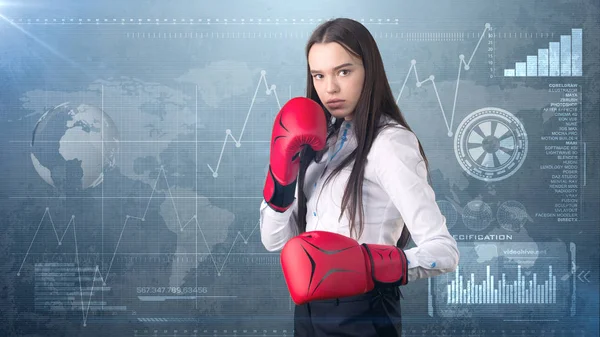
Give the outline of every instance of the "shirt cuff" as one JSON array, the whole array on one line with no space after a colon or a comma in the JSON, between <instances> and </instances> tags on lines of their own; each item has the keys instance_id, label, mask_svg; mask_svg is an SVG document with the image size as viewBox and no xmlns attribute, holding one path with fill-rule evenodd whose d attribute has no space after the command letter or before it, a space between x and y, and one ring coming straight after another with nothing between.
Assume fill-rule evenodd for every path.
<instances>
[{"instance_id":1,"label":"shirt cuff","mask_svg":"<svg viewBox=\"0 0 600 337\"><path fill-rule=\"evenodd\" d=\"M420 266L416 255L416 251L417 247L416 247L404 251L405 255L406 255L408 268L409 269L415 268Z\"/></svg>"}]
</instances>

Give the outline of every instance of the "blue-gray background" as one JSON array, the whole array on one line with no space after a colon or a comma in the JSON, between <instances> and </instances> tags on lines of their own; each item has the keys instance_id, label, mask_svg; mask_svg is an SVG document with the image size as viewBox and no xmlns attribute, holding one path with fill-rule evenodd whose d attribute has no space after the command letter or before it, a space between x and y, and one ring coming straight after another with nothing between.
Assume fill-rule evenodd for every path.
<instances>
[{"instance_id":1,"label":"blue-gray background","mask_svg":"<svg viewBox=\"0 0 600 337\"><path fill-rule=\"evenodd\" d=\"M459 272L410 284L403 288L404 329L407 336L471 335L526 336L598 336L599 112L599 9L596 1L420 1L416 2L314 1L57 1L0 2L0 206L0 334L8 336L291 336L293 310L278 263L279 254L263 250L257 225L272 121L280 106L291 97L304 95L305 75L304 43L319 21L342 15L363 21L379 43L392 88L408 121L418 135L429 158L436 197L462 250ZM483 120L509 121L512 139L522 144L511 172L497 172L498 180L482 181L467 173L456 153L455 134L469 135L469 115L482 108ZM459 275L480 285L486 278L487 265L496 281L504 274L511 285L520 266L526 289L535 274L539 285L548 280L551 265L556 285L556 303L448 303L448 286ZM509 78L503 72L575 29L583 30L583 76ZM574 113L552 109L562 101L572 104ZM547 138L565 130L570 138ZM557 85L575 92L556 92Z\"/></svg>"}]
</instances>

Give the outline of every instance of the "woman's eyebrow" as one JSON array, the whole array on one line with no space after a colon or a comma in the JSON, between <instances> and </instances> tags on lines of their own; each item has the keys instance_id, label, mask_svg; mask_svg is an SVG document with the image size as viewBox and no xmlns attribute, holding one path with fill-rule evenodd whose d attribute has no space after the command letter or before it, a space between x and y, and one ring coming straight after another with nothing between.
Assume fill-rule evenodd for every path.
<instances>
[{"instance_id":1,"label":"woman's eyebrow","mask_svg":"<svg viewBox=\"0 0 600 337\"><path fill-rule=\"evenodd\" d=\"M339 65L333 68L333 70L337 70L344 67L349 66L355 65L352 63L345 63L340 65ZM310 72L312 73L316 73L321 72L321 70L317 70L311 69Z\"/></svg>"}]
</instances>

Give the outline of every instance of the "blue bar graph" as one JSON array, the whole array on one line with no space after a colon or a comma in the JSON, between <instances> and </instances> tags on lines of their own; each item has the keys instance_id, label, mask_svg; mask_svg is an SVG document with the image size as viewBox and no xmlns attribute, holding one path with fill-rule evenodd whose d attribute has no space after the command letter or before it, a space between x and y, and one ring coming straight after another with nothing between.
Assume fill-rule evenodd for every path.
<instances>
[{"instance_id":1,"label":"blue bar graph","mask_svg":"<svg viewBox=\"0 0 600 337\"><path fill-rule=\"evenodd\" d=\"M572 76L582 76L582 50L583 46L582 35L582 29L572 29L571 46Z\"/></svg>"},{"instance_id":2,"label":"blue bar graph","mask_svg":"<svg viewBox=\"0 0 600 337\"><path fill-rule=\"evenodd\" d=\"M455 271L430 280L429 296L430 316L462 318L466 316L522 320L529 319L553 320L562 317L572 317L576 303L575 283L579 281L573 268L576 263L573 243L569 248L564 242L458 242L461 258L461 262Z\"/></svg>"},{"instance_id":3,"label":"blue bar graph","mask_svg":"<svg viewBox=\"0 0 600 337\"><path fill-rule=\"evenodd\" d=\"M551 264L548 268L547 280L544 280L543 284L538 284L537 273L533 273L531 280L527 280L521 269L520 264L517 268L516 280L507 282L505 273L502 273L501 279L495 281L495 277L490 272L489 264L486 268L485 280L478 284L475 279L475 274L471 273L468 280L464 280L462 275L459 274L460 265L455 272L454 279L447 286L447 304L553 304L557 303L556 288L556 277L553 273Z\"/></svg>"},{"instance_id":4,"label":"blue bar graph","mask_svg":"<svg viewBox=\"0 0 600 337\"><path fill-rule=\"evenodd\" d=\"M529 76L534 77L538 75L537 67L538 65L538 60L537 56L527 56L527 76Z\"/></svg>"},{"instance_id":5,"label":"blue bar graph","mask_svg":"<svg viewBox=\"0 0 600 337\"><path fill-rule=\"evenodd\" d=\"M549 76L560 76L560 43L558 42L550 42L549 45Z\"/></svg>"},{"instance_id":6,"label":"blue bar graph","mask_svg":"<svg viewBox=\"0 0 600 337\"><path fill-rule=\"evenodd\" d=\"M567 35L560 35L560 52L561 76L571 76L571 36Z\"/></svg>"},{"instance_id":7,"label":"blue bar graph","mask_svg":"<svg viewBox=\"0 0 600 337\"><path fill-rule=\"evenodd\" d=\"M559 41L549 42L548 48L541 48L537 50L537 55L528 55L525 57L526 61L517 61L514 68L508 68L504 69L504 77L564 77L583 76L582 62L583 44L583 32L581 28L573 28L570 35L560 35Z\"/></svg>"},{"instance_id":8,"label":"blue bar graph","mask_svg":"<svg viewBox=\"0 0 600 337\"><path fill-rule=\"evenodd\" d=\"M538 76L543 77L549 76L548 63L548 49L538 49Z\"/></svg>"},{"instance_id":9,"label":"blue bar graph","mask_svg":"<svg viewBox=\"0 0 600 337\"><path fill-rule=\"evenodd\" d=\"M526 62L516 62L515 65L515 76L526 76L527 74L527 70L526 72L527 66Z\"/></svg>"}]
</instances>

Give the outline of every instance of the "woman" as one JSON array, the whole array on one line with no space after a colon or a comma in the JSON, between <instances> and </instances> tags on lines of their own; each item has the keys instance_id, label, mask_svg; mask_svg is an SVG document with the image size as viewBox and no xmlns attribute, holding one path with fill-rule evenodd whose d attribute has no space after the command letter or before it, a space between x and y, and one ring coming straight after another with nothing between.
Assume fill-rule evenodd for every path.
<instances>
[{"instance_id":1,"label":"woman","mask_svg":"<svg viewBox=\"0 0 600 337\"><path fill-rule=\"evenodd\" d=\"M318 120L303 120L313 108L293 106L297 101L284 108L287 128L280 117L273 130L280 125L286 132L297 133L307 146L302 147L297 183L293 164L296 158L279 158L273 143L271 149L271 168L260 209L260 225L262 242L268 251L278 251L299 234L320 231L337 233L357 240L361 244L379 244L400 247L409 263L404 283L453 271L458 265L459 254L455 240L448 232L445 220L436 203L434 193L427 179L427 161L420 143L401 114L390 88L377 45L369 31L360 23L350 19L340 18L325 22L316 28L306 45L307 69L307 96L325 112L326 135L320 140ZM401 336L400 294L397 286L375 289L363 294L326 300L316 300L296 306L294 317L294 336ZM293 173L285 182L278 178L278 165L290 164L285 170ZM411 236L417 247L404 250ZM289 109L304 110L294 120ZM292 191L293 198L281 196ZM283 153L288 156L293 150L286 149Z\"/></svg>"}]
</instances>

